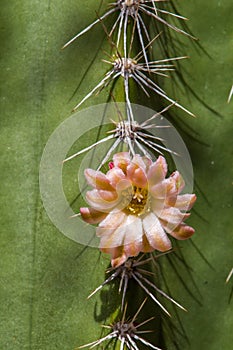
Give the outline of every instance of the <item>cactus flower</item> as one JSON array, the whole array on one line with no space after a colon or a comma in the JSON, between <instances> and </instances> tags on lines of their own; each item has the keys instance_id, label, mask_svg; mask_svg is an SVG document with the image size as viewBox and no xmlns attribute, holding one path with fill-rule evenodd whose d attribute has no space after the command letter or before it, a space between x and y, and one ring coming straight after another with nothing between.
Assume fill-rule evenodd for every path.
<instances>
[{"instance_id":1,"label":"cactus flower","mask_svg":"<svg viewBox=\"0 0 233 350\"><path fill-rule=\"evenodd\" d=\"M183 222L190 214L186 212L191 209L196 199L195 194L180 194L184 187L184 180L178 171L174 172L167 178L167 164L165 158L160 155L154 163L149 158L136 155L131 159L129 152L122 152L114 155L109 171L105 174L101 172L90 169L85 169L85 176L89 185L94 188L86 193L86 199L90 207L80 208L80 212L84 221L91 224L97 224L96 233L100 240L100 250L111 255L111 262L113 267L119 266L125 262L128 257L136 256L141 252L151 252L155 250L163 252L170 250L172 246L169 235L179 240L183 240L187 239L193 235L194 229Z\"/></svg>"}]
</instances>

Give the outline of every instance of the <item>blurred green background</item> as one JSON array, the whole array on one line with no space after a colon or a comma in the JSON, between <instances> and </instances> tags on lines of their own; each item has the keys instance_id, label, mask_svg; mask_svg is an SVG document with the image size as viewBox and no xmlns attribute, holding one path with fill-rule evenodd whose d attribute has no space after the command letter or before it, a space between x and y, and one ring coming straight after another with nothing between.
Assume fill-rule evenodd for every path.
<instances>
[{"instance_id":1,"label":"blurred green background","mask_svg":"<svg viewBox=\"0 0 233 350\"><path fill-rule=\"evenodd\" d=\"M107 69L101 60L105 55L101 49L104 33L99 25L64 51L59 50L65 42L95 18L99 2L75 0L65 1L1 1L1 117L0 121L1 143L1 188L0 299L0 349L7 350L29 349L34 350L68 350L98 338L100 334L100 324L104 322L104 315L108 313L105 292L88 301L86 297L103 279L108 259L99 255L98 249L87 248L83 253L83 247L63 236L52 224L44 211L39 192L38 177L39 164L43 149L50 135L59 124L70 115L73 107L99 80ZM189 277L185 277L188 288L201 303L200 306L184 287L168 261L163 265L173 297L177 299L189 310L187 314L179 314L190 343L180 341L181 349L231 350L233 342L233 300L229 301L233 280L225 286L225 279L233 264L233 100L227 105L227 100L233 81L233 4L231 0L213 0L207 4L200 0L186 1L174 1L181 13L190 19L188 24L210 57L197 50L187 38L182 39L184 51L190 58L184 65L186 81L205 103L222 115L218 117L184 89L177 92L179 101L193 111L198 118L192 119L175 110L174 114L189 149L193 161L198 198L190 223L197 230L193 240L212 267L207 264L190 242L183 242L181 246L187 262L193 268L192 275L198 287L198 293ZM87 101L83 107L107 101L107 91ZM174 88L168 80L165 87L172 94ZM145 97L136 103L147 104ZM167 349L173 349L173 345L168 341Z\"/></svg>"}]
</instances>

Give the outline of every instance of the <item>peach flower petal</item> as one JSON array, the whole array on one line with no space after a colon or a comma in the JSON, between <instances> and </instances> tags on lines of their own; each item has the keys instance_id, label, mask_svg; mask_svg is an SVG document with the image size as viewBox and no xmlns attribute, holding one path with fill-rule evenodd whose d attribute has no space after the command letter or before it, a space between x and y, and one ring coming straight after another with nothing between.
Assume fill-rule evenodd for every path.
<instances>
[{"instance_id":1,"label":"peach flower petal","mask_svg":"<svg viewBox=\"0 0 233 350\"><path fill-rule=\"evenodd\" d=\"M127 219L127 217L125 213L121 211L111 211L106 217L99 225L96 232L97 236L100 237L111 234L111 233Z\"/></svg>"},{"instance_id":2,"label":"peach flower petal","mask_svg":"<svg viewBox=\"0 0 233 350\"><path fill-rule=\"evenodd\" d=\"M195 230L191 227L183 223L177 227L176 228L176 229L169 232L170 235L179 240L185 240L191 237L195 232Z\"/></svg>"},{"instance_id":3,"label":"peach flower petal","mask_svg":"<svg viewBox=\"0 0 233 350\"><path fill-rule=\"evenodd\" d=\"M97 230L97 236L99 237L101 236L100 244L100 248L112 248L122 246L124 241L124 237L126 233L127 227L125 224L127 218L126 215L123 221L123 225L119 225L116 227L98 227Z\"/></svg>"},{"instance_id":4,"label":"peach flower petal","mask_svg":"<svg viewBox=\"0 0 233 350\"><path fill-rule=\"evenodd\" d=\"M130 154L127 152L122 152L115 154L113 157L113 163L115 167L120 168L125 174L126 172L127 166L130 164L131 160Z\"/></svg>"},{"instance_id":5,"label":"peach flower petal","mask_svg":"<svg viewBox=\"0 0 233 350\"><path fill-rule=\"evenodd\" d=\"M159 156L156 162L152 164L148 171L147 178L148 176L148 181L150 186L153 186L159 183L164 180L167 173L167 164L165 158L161 156Z\"/></svg>"},{"instance_id":6,"label":"peach flower petal","mask_svg":"<svg viewBox=\"0 0 233 350\"><path fill-rule=\"evenodd\" d=\"M166 204L170 206L173 206L178 209L184 211L189 211L192 207L194 204L196 200L196 195L194 194L185 194L183 195L179 195L175 198L168 198Z\"/></svg>"},{"instance_id":7,"label":"peach flower petal","mask_svg":"<svg viewBox=\"0 0 233 350\"><path fill-rule=\"evenodd\" d=\"M132 184L130 180L126 179L124 179L120 181L119 182L116 186L116 192L119 194L121 194L119 193L128 189L132 188Z\"/></svg>"},{"instance_id":8,"label":"peach flower petal","mask_svg":"<svg viewBox=\"0 0 233 350\"><path fill-rule=\"evenodd\" d=\"M88 223L91 224L95 224L99 223L103 220L104 220L107 214L96 210L92 208L83 207L79 209L83 220Z\"/></svg>"},{"instance_id":9,"label":"peach flower petal","mask_svg":"<svg viewBox=\"0 0 233 350\"><path fill-rule=\"evenodd\" d=\"M156 199L162 199L166 200L167 198L168 197L173 196L177 194L177 190L174 181L170 178L164 180L160 183L157 183L157 184L150 187L150 192L152 196Z\"/></svg>"},{"instance_id":10,"label":"peach flower petal","mask_svg":"<svg viewBox=\"0 0 233 350\"><path fill-rule=\"evenodd\" d=\"M109 181L110 185L111 184L115 189L117 185L120 181L122 181L126 179L125 173L122 170L122 169L114 167L109 171L107 172L106 176Z\"/></svg>"},{"instance_id":11,"label":"peach flower petal","mask_svg":"<svg viewBox=\"0 0 233 350\"><path fill-rule=\"evenodd\" d=\"M145 232L143 235L142 251L143 253L147 253L152 252L155 250L150 244L147 238Z\"/></svg>"},{"instance_id":12,"label":"peach flower petal","mask_svg":"<svg viewBox=\"0 0 233 350\"><path fill-rule=\"evenodd\" d=\"M110 254L111 256L111 264L114 268L118 267L124 263L127 259L128 258L124 252L123 250L123 246L118 246L120 247L110 248L101 248L100 250L104 253Z\"/></svg>"},{"instance_id":13,"label":"peach flower petal","mask_svg":"<svg viewBox=\"0 0 233 350\"><path fill-rule=\"evenodd\" d=\"M141 168L144 172L147 172L148 165L149 159L148 159L145 157L141 157L141 156L136 154L131 161L128 167L128 168L133 165L134 166L137 168Z\"/></svg>"},{"instance_id":14,"label":"peach flower petal","mask_svg":"<svg viewBox=\"0 0 233 350\"><path fill-rule=\"evenodd\" d=\"M164 199L157 199L155 200L151 199L150 204L150 208L151 212L153 212L158 217L160 216L161 210L162 212L165 208L165 203Z\"/></svg>"},{"instance_id":15,"label":"peach flower petal","mask_svg":"<svg viewBox=\"0 0 233 350\"><path fill-rule=\"evenodd\" d=\"M139 187L139 188L143 188L147 187L147 176L145 170L141 167L137 166L139 165L135 163L131 163L127 168L127 176L131 181L133 185Z\"/></svg>"},{"instance_id":16,"label":"peach flower petal","mask_svg":"<svg viewBox=\"0 0 233 350\"><path fill-rule=\"evenodd\" d=\"M92 169L86 169L84 173L87 181L89 185L90 185L94 188L102 190L113 191L114 189L110 184L110 182L106 175L99 171L96 171Z\"/></svg>"},{"instance_id":17,"label":"peach flower petal","mask_svg":"<svg viewBox=\"0 0 233 350\"><path fill-rule=\"evenodd\" d=\"M137 256L142 249L143 238L143 233L142 222L140 218L136 216L130 215L129 215L124 225L126 225L125 235L124 240L124 252L125 252L127 256Z\"/></svg>"},{"instance_id":18,"label":"peach flower petal","mask_svg":"<svg viewBox=\"0 0 233 350\"><path fill-rule=\"evenodd\" d=\"M118 202L118 198L116 194L116 193L108 191L103 191L101 192L95 189L91 191L87 191L86 195L86 199L90 206L97 210L106 212L107 211L108 212L116 206Z\"/></svg>"},{"instance_id":19,"label":"peach flower petal","mask_svg":"<svg viewBox=\"0 0 233 350\"><path fill-rule=\"evenodd\" d=\"M165 209L160 212L159 219L160 219L166 222L172 226L176 226L178 225L190 215L185 213L180 212L180 210L174 207L170 207Z\"/></svg>"},{"instance_id":20,"label":"peach flower petal","mask_svg":"<svg viewBox=\"0 0 233 350\"><path fill-rule=\"evenodd\" d=\"M149 214L144 217L146 218L143 218L143 228L150 246L158 250L163 252L171 249L172 248L171 243L166 234L160 222L156 216L152 213L149 213Z\"/></svg>"},{"instance_id":21,"label":"peach flower petal","mask_svg":"<svg viewBox=\"0 0 233 350\"><path fill-rule=\"evenodd\" d=\"M128 257L124 252L123 250L122 253L119 254L119 252L116 258L112 258L111 260L111 264L113 268L116 268L123 264L128 258Z\"/></svg>"},{"instance_id":22,"label":"peach flower petal","mask_svg":"<svg viewBox=\"0 0 233 350\"><path fill-rule=\"evenodd\" d=\"M178 194L182 191L185 185L185 183L183 179L183 178L178 171L176 171L170 175L171 179L173 179L175 182L177 193Z\"/></svg>"}]
</instances>

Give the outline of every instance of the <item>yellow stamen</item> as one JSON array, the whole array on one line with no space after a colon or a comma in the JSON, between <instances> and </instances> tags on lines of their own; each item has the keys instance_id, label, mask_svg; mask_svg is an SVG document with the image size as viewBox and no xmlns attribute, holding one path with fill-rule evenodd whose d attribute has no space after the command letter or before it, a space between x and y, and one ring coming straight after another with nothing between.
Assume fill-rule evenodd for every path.
<instances>
[{"instance_id":1,"label":"yellow stamen","mask_svg":"<svg viewBox=\"0 0 233 350\"><path fill-rule=\"evenodd\" d=\"M124 209L124 212L129 215L135 215L139 216L145 213L148 208L148 202L149 204L148 195L148 190L145 188L140 188L134 185L131 193L131 197L130 201Z\"/></svg>"}]
</instances>

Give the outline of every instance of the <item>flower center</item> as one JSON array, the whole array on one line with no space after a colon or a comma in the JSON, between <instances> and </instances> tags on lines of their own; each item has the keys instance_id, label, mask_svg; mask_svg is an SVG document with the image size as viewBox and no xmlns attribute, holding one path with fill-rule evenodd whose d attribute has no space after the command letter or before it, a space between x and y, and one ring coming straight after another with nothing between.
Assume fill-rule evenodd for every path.
<instances>
[{"instance_id":1,"label":"flower center","mask_svg":"<svg viewBox=\"0 0 233 350\"><path fill-rule=\"evenodd\" d=\"M129 215L135 215L139 216L145 213L148 208L148 190L145 188L140 188L136 186L133 186L133 192L131 192L131 199L130 201L124 209L124 212Z\"/></svg>"}]
</instances>

